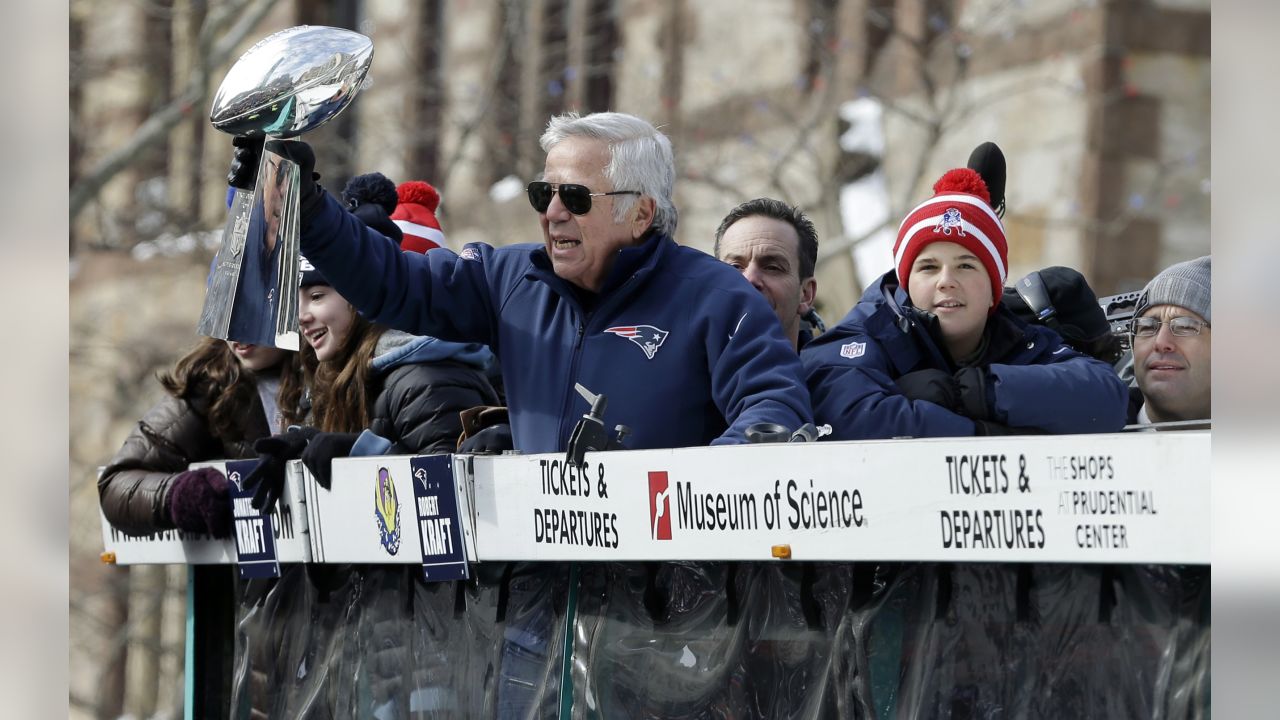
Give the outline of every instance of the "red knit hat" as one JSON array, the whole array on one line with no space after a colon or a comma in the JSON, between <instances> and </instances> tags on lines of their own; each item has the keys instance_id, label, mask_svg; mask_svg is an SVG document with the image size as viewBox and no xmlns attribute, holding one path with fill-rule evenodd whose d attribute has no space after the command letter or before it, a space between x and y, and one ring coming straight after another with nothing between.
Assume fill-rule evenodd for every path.
<instances>
[{"instance_id":1,"label":"red knit hat","mask_svg":"<svg viewBox=\"0 0 1280 720\"><path fill-rule=\"evenodd\" d=\"M912 210L900 225L894 247L894 258L900 285L906 289L911 268L920 251L932 242L952 242L963 246L980 259L986 270L992 286L992 313L1000 301L1007 272L1007 243L1003 225L991 207L988 189L978 173L968 168L947 171L933 187L935 195Z\"/></svg>"},{"instance_id":2,"label":"red knit hat","mask_svg":"<svg viewBox=\"0 0 1280 720\"><path fill-rule=\"evenodd\" d=\"M436 189L425 181L409 181L400 184L397 189L398 205L390 217L401 230L403 234L401 245L402 250L423 253L434 248L445 246L446 241L434 212L439 207L440 197Z\"/></svg>"}]
</instances>

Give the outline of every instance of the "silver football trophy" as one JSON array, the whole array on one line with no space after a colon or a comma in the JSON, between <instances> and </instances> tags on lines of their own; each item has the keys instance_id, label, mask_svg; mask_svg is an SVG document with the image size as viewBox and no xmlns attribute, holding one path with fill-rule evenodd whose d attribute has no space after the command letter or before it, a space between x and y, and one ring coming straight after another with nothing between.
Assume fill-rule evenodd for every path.
<instances>
[{"instance_id":1,"label":"silver football trophy","mask_svg":"<svg viewBox=\"0 0 1280 720\"><path fill-rule=\"evenodd\" d=\"M299 285L299 170L296 164L264 149L253 191L234 190L220 249L209 282L197 332L207 336L296 350L299 346L297 294ZM245 52L229 70L214 98L209 120L215 128L233 135L285 139L298 137L332 119L348 106L360 88L372 61L373 43L368 37L348 30L318 26L298 26L272 34Z\"/></svg>"}]
</instances>

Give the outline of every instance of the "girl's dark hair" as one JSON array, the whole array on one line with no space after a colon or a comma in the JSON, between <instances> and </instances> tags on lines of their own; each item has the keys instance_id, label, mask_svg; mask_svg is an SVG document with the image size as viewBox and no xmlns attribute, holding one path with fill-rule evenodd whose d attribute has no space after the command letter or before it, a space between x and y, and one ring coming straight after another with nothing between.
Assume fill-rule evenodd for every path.
<instances>
[{"instance_id":1,"label":"girl's dark hair","mask_svg":"<svg viewBox=\"0 0 1280 720\"><path fill-rule=\"evenodd\" d=\"M290 424L303 424L301 419L294 419L302 406L306 386L304 378L302 353L298 352L289 352L280 365L281 378L277 395L277 404L282 420L281 426L270 428L273 434L284 431Z\"/></svg>"},{"instance_id":2,"label":"girl's dark hair","mask_svg":"<svg viewBox=\"0 0 1280 720\"><path fill-rule=\"evenodd\" d=\"M364 319L359 313L355 313L349 332L337 355L329 361L319 362L309 344L304 344L300 352L304 382L311 390L311 425L324 432L359 432L370 425L374 395L370 387L372 374L370 366L378 340L387 328ZM302 422L298 419L289 422Z\"/></svg>"},{"instance_id":3,"label":"girl's dark hair","mask_svg":"<svg viewBox=\"0 0 1280 720\"><path fill-rule=\"evenodd\" d=\"M253 373L244 368L224 340L205 337L168 371L158 374L157 379L172 396L204 407L210 431L217 437L226 441L240 441L245 439L243 419L253 406L257 390ZM290 353L281 363L281 378L280 397L285 396L286 385L297 395L300 383L296 353ZM273 433L280 430L272 427Z\"/></svg>"}]
</instances>

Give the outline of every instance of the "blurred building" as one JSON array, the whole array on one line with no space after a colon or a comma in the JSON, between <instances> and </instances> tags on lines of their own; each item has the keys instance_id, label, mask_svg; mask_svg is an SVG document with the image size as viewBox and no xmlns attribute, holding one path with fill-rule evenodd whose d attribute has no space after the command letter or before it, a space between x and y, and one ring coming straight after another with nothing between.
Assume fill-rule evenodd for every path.
<instances>
[{"instance_id":1,"label":"blurred building","mask_svg":"<svg viewBox=\"0 0 1280 720\"><path fill-rule=\"evenodd\" d=\"M1103 294L1132 288L1170 262L1207 252L1209 208L1209 13L1207 0L968 0L745 0L705 2L618 0L448 1L280 0L243 39L241 49L273 31L301 22L356 28L375 39L376 54L368 86L346 114L308 137L318 149L325 184L335 192L351 173L379 169L395 180L428 179L443 190L442 216L451 238L503 243L536 239L520 187L540 170L539 131L553 112L613 109L640 114L663 127L677 146L680 241L705 248L726 210L746 198L768 194L800 205L812 215L829 249L851 248L868 230L841 217L840 189L880 171L885 225L892 226L945 169L963 164L974 145L995 140L1009 157L1008 215L1014 275L1051 263L1081 268ZM123 6L73 2L73 45L85 83L72 82L73 181L166 102L179 95L201 63L200 27L221 4L170 0ZM207 68L209 90L164 136L107 186L76 224L76 246L125 246L163 224L219 226L228 141L206 122L208 100L229 63ZM823 251L830 280L821 285L829 315L851 304L849 254ZM840 147L851 127L849 102L861 100L861 136L880 136L880 147Z\"/></svg>"}]
</instances>

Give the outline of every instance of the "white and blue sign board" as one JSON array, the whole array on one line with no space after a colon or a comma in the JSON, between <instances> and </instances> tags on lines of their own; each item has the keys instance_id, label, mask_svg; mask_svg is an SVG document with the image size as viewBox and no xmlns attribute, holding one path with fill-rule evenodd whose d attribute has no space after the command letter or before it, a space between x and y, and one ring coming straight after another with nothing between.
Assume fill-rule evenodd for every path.
<instances>
[{"instance_id":1,"label":"white and blue sign board","mask_svg":"<svg viewBox=\"0 0 1280 720\"><path fill-rule=\"evenodd\" d=\"M259 460L241 460L226 462L226 472L232 509L233 527L232 533L236 551L236 561L242 579L279 577L280 572L271 516L260 512L251 505L255 490L244 487L245 478L258 466Z\"/></svg>"},{"instance_id":2,"label":"white and blue sign board","mask_svg":"<svg viewBox=\"0 0 1280 720\"><path fill-rule=\"evenodd\" d=\"M448 455L426 456L411 459L415 503L424 575L427 581L458 580L468 579L469 573L463 539L463 524L459 509L452 457Z\"/></svg>"}]
</instances>

